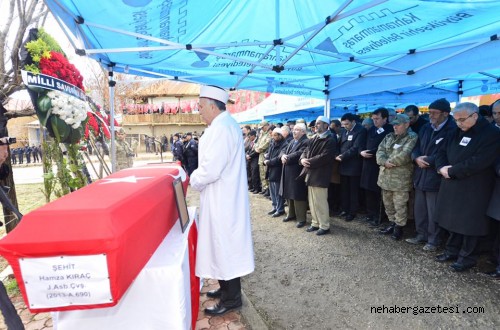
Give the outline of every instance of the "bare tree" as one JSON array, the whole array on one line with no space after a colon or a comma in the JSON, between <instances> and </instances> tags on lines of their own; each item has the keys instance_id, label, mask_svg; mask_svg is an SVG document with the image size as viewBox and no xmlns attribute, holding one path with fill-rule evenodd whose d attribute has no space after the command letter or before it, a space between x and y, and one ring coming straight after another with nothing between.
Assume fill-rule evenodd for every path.
<instances>
[{"instance_id":1,"label":"bare tree","mask_svg":"<svg viewBox=\"0 0 500 330\"><path fill-rule=\"evenodd\" d=\"M33 0L2 0L0 9L5 13L6 17L0 27L0 136L7 136L7 121L9 118L22 116L33 115L34 111L24 111L20 113L16 113L6 112L3 106L8 100L9 96L23 88L21 74L21 65L19 55L20 48L22 47L24 37L29 28L37 27L43 23L48 14L48 10L42 1ZM10 187L9 197L16 208L18 207L16 192L12 174L0 182L1 185ZM6 221L6 229L8 233L16 226L19 220L14 215L11 211L4 208L4 213ZM11 163L9 158L6 163L10 167Z\"/></svg>"}]
</instances>

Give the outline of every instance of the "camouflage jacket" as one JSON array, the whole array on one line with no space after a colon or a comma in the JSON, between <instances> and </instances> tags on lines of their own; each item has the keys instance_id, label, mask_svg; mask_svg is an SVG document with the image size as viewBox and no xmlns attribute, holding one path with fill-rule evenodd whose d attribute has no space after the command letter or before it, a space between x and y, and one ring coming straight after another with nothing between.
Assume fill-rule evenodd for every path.
<instances>
[{"instance_id":1,"label":"camouflage jacket","mask_svg":"<svg viewBox=\"0 0 500 330\"><path fill-rule=\"evenodd\" d=\"M417 142L418 135L409 129L406 133L400 136L395 135L395 133L390 133L384 137L378 148L376 155L377 164L381 166L377 183L382 189L392 191L411 191L412 187L413 163L412 164L411 154L413 149ZM387 168L383 165L388 161L396 166L391 168Z\"/></svg>"},{"instance_id":2,"label":"camouflage jacket","mask_svg":"<svg viewBox=\"0 0 500 330\"><path fill-rule=\"evenodd\" d=\"M117 139L116 142L116 170L118 171L122 169L128 168L133 166L133 159L134 153L127 141L121 141Z\"/></svg>"}]
</instances>

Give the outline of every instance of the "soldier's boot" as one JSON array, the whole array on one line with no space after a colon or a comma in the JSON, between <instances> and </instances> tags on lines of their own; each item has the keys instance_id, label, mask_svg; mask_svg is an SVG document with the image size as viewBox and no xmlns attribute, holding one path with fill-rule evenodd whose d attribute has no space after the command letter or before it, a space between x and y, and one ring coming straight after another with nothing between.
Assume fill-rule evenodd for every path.
<instances>
[{"instance_id":1,"label":"soldier's boot","mask_svg":"<svg viewBox=\"0 0 500 330\"><path fill-rule=\"evenodd\" d=\"M393 233L394 231L395 225L396 227L395 223L391 222L391 223L388 227L380 229L379 233L384 235L388 235Z\"/></svg>"},{"instance_id":2,"label":"soldier's boot","mask_svg":"<svg viewBox=\"0 0 500 330\"><path fill-rule=\"evenodd\" d=\"M391 238L395 240L401 240L401 239L403 236L403 228L405 227L396 225L394 228Z\"/></svg>"}]
</instances>

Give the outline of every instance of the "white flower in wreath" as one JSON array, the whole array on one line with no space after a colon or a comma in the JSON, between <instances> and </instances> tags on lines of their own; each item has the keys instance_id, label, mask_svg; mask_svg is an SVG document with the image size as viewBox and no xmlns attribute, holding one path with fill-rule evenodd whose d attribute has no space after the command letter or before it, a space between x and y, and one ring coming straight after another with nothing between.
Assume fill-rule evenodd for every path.
<instances>
[{"instance_id":1,"label":"white flower in wreath","mask_svg":"<svg viewBox=\"0 0 500 330\"><path fill-rule=\"evenodd\" d=\"M82 122L87 118L87 113L90 109L87 102L85 102L77 98L58 91L51 91L46 94L51 99L52 109L52 114L56 115L67 124L76 129L80 127Z\"/></svg>"}]
</instances>

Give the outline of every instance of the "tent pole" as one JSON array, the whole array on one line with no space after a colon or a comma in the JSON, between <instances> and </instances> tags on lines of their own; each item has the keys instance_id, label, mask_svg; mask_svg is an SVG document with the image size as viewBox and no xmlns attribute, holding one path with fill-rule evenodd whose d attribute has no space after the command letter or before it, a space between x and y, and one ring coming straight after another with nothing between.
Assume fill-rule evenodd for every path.
<instances>
[{"instance_id":1,"label":"tent pole","mask_svg":"<svg viewBox=\"0 0 500 330\"><path fill-rule=\"evenodd\" d=\"M116 159L115 130L115 124L114 126L115 121L114 100L114 87L116 83L113 79L113 69L111 65L108 67L109 73L108 71L109 77L109 93L110 113L111 147L111 157L112 173L116 172Z\"/></svg>"}]
</instances>

